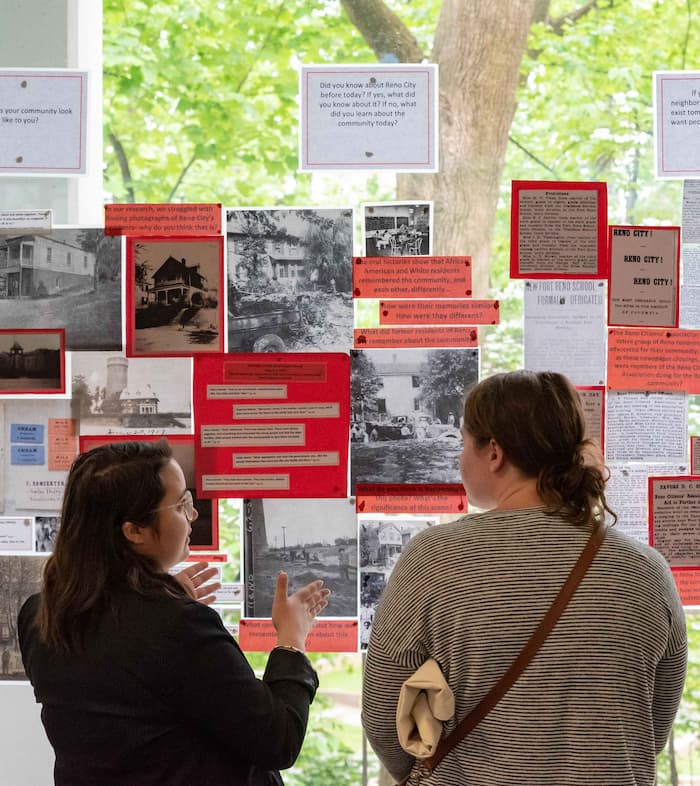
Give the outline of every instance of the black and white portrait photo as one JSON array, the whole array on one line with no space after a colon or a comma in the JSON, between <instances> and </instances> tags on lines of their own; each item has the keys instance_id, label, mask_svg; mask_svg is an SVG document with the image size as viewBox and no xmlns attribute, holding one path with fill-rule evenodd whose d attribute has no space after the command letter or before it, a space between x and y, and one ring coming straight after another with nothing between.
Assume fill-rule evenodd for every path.
<instances>
[{"instance_id":1,"label":"black and white portrait photo","mask_svg":"<svg viewBox=\"0 0 700 786\"><path fill-rule=\"evenodd\" d=\"M315 579L323 579L324 585L331 590L329 604L322 614L329 617L352 617L357 615L357 582L358 568L357 523L354 500L346 499L301 499L292 501L281 499L247 499L244 505L244 563L247 582L245 608L246 617L270 617L278 572L282 569L288 574L290 593Z\"/></svg>"},{"instance_id":2,"label":"black and white portrait photo","mask_svg":"<svg viewBox=\"0 0 700 786\"><path fill-rule=\"evenodd\" d=\"M72 351L122 349L121 292L121 237L107 237L102 228L54 228L49 235L20 235L0 238L0 328L65 328L66 349Z\"/></svg>"},{"instance_id":3,"label":"black and white portrait photo","mask_svg":"<svg viewBox=\"0 0 700 786\"><path fill-rule=\"evenodd\" d=\"M56 538L60 524L60 517L55 515L53 516L36 516L34 529L35 539L35 551L40 553L45 552L53 552Z\"/></svg>"},{"instance_id":4,"label":"black and white portrait photo","mask_svg":"<svg viewBox=\"0 0 700 786\"><path fill-rule=\"evenodd\" d=\"M478 381L479 363L478 349L458 349L355 350L351 352L351 466L353 486L358 483L396 483L409 484L460 483L459 456L462 441L460 431L464 394Z\"/></svg>"},{"instance_id":5,"label":"black and white portrait photo","mask_svg":"<svg viewBox=\"0 0 700 786\"><path fill-rule=\"evenodd\" d=\"M123 353L74 353L72 357L72 415L79 421L80 435L133 434L161 434L192 433L192 413L190 383L192 362L190 358L129 358Z\"/></svg>"},{"instance_id":6,"label":"black and white portrait photo","mask_svg":"<svg viewBox=\"0 0 700 786\"><path fill-rule=\"evenodd\" d=\"M377 604L395 564L410 539L419 532L436 523L436 519L414 516L403 517L361 517L359 523L360 575L360 610L359 619L361 648L366 649Z\"/></svg>"},{"instance_id":7,"label":"black and white portrait photo","mask_svg":"<svg viewBox=\"0 0 700 786\"><path fill-rule=\"evenodd\" d=\"M353 214L351 209L290 208L286 209L227 209L228 348L228 352L345 351L352 343L353 321L352 280Z\"/></svg>"},{"instance_id":8,"label":"black and white portrait photo","mask_svg":"<svg viewBox=\"0 0 700 786\"><path fill-rule=\"evenodd\" d=\"M431 255L432 216L432 202L415 203L405 202L363 204L363 242L364 256L371 257L394 256L412 256Z\"/></svg>"}]
</instances>

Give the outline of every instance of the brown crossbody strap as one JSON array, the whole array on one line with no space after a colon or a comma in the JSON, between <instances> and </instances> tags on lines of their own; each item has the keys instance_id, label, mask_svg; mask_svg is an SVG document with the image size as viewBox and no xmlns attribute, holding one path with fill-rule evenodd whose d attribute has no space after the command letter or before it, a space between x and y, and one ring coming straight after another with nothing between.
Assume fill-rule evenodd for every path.
<instances>
[{"instance_id":1,"label":"brown crossbody strap","mask_svg":"<svg viewBox=\"0 0 700 786\"><path fill-rule=\"evenodd\" d=\"M510 667L496 684L471 712L461 721L449 735L441 740L434 755L418 763L431 773L447 754L466 737L497 704L513 685L537 653L560 617L587 571L606 535L607 526L602 524L595 528L568 577L549 609L530 638Z\"/></svg>"}]
</instances>

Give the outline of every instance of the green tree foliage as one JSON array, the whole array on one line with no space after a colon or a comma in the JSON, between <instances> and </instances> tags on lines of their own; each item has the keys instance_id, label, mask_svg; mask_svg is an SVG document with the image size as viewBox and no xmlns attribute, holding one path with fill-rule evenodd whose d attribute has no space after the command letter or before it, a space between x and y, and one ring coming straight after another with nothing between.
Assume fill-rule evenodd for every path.
<instances>
[{"instance_id":1,"label":"green tree foliage","mask_svg":"<svg viewBox=\"0 0 700 786\"><path fill-rule=\"evenodd\" d=\"M369 413L376 412L376 395L382 387L382 380L376 371L375 365L366 353L354 351L352 355L351 384L351 399L355 410L353 414L357 417L364 419Z\"/></svg>"}]
</instances>

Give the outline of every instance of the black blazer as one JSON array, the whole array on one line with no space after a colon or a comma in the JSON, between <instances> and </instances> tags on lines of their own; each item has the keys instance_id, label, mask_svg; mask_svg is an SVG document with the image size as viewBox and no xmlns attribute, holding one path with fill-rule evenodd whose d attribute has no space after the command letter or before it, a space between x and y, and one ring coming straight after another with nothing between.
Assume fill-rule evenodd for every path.
<instances>
[{"instance_id":1,"label":"black blazer","mask_svg":"<svg viewBox=\"0 0 700 786\"><path fill-rule=\"evenodd\" d=\"M49 651L39 640L34 622L39 596L30 597L19 613L19 639L25 668L42 708L41 718L56 755L55 780L56 786L229 786L282 783L276 770L290 767L300 751L306 729L309 707L319 683L315 672L305 655L280 648L271 652L262 681L257 679L240 649L213 610L191 600L168 597L148 598L126 589L116 595L116 614L104 614L88 633L84 654L67 655Z\"/></svg>"}]
</instances>

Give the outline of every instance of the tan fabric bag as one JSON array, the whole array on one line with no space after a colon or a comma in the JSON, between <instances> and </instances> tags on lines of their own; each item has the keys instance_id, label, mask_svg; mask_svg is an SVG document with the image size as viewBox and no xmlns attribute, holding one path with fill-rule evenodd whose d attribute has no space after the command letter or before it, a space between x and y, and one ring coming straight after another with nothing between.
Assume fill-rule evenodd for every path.
<instances>
[{"instance_id":1,"label":"tan fabric bag","mask_svg":"<svg viewBox=\"0 0 700 786\"><path fill-rule=\"evenodd\" d=\"M453 717L455 709L454 696L445 679L437 662L431 658L402 684L396 714L396 722L399 741L405 751L418 759L428 758L435 753L443 731L443 722Z\"/></svg>"}]
</instances>

